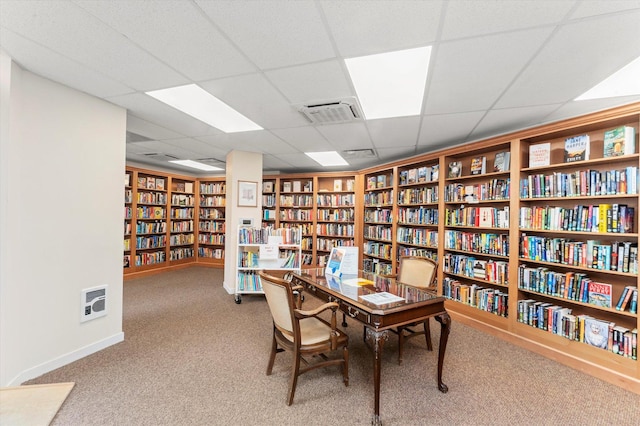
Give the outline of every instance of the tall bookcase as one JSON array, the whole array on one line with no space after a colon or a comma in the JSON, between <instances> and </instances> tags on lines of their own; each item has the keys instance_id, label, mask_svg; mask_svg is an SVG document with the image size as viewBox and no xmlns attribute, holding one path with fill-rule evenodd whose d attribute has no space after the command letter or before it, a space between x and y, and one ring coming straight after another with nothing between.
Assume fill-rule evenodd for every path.
<instances>
[{"instance_id":1,"label":"tall bookcase","mask_svg":"<svg viewBox=\"0 0 640 426\"><path fill-rule=\"evenodd\" d=\"M133 191L132 184L134 177L132 171L126 169L124 180L124 246L123 267L125 272L131 268L131 262L132 258L131 256L132 244L131 240L132 236L133 221Z\"/></svg>"},{"instance_id":2,"label":"tall bookcase","mask_svg":"<svg viewBox=\"0 0 640 426\"><path fill-rule=\"evenodd\" d=\"M302 251L302 265L314 265L314 188L315 188L313 176L306 175L284 176L278 180L279 186L278 209L278 226L284 228L290 228L299 227L302 231L302 235L300 243Z\"/></svg>"},{"instance_id":3,"label":"tall bookcase","mask_svg":"<svg viewBox=\"0 0 640 426\"><path fill-rule=\"evenodd\" d=\"M223 177L214 179L203 179L198 182L199 194L198 219L198 262L222 265L224 261L225 247L225 227L226 195L226 183Z\"/></svg>"},{"instance_id":4,"label":"tall bookcase","mask_svg":"<svg viewBox=\"0 0 640 426\"><path fill-rule=\"evenodd\" d=\"M195 247L195 230L194 225L196 204L195 206L195 180L169 177L170 181L170 214L169 261L172 263L181 263L184 261L195 258L196 254Z\"/></svg>"},{"instance_id":5,"label":"tall bookcase","mask_svg":"<svg viewBox=\"0 0 640 426\"><path fill-rule=\"evenodd\" d=\"M364 271L386 274L394 273L395 253L393 247L393 243L395 236L395 228L394 219L395 215L394 184L394 168L377 171L364 175L364 207L363 244L363 267Z\"/></svg>"}]
</instances>

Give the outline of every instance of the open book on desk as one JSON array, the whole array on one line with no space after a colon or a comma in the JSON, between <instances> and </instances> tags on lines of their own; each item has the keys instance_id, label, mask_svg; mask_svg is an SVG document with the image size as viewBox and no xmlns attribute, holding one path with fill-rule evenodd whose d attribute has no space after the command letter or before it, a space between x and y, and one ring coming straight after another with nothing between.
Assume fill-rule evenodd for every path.
<instances>
[{"instance_id":1,"label":"open book on desk","mask_svg":"<svg viewBox=\"0 0 640 426\"><path fill-rule=\"evenodd\" d=\"M404 298L393 294L388 292L376 292L378 293L373 293L361 296L362 299L366 301L377 305L381 305L391 303L403 301L405 300Z\"/></svg>"}]
</instances>

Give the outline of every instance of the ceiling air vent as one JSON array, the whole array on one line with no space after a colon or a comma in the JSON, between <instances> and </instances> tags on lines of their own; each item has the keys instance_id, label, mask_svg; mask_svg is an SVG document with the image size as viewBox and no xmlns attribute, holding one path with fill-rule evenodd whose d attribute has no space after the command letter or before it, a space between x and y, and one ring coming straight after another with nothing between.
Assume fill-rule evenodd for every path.
<instances>
[{"instance_id":1,"label":"ceiling air vent","mask_svg":"<svg viewBox=\"0 0 640 426\"><path fill-rule=\"evenodd\" d=\"M169 161L178 160L179 158L174 156L162 153L144 153L146 154L141 154L150 159L152 159L158 161Z\"/></svg>"},{"instance_id":2,"label":"ceiling air vent","mask_svg":"<svg viewBox=\"0 0 640 426\"><path fill-rule=\"evenodd\" d=\"M351 149L353 150L348 150L342 151L342 154L343 158L373 158L378 157L373 149Z\"/></svg>"},{"instance_id":3,"label":"ceiling air vent","mask_svg":"<svg viewBox=\"0 0 640 426\"><path fill-rule=\"evenodd\" d=\"M332 124L349 122L362 119L362 114L357 101L355 98L348 98L345 99L300 106L299 110L311 124Z\"/></svg>"}]
</instances>

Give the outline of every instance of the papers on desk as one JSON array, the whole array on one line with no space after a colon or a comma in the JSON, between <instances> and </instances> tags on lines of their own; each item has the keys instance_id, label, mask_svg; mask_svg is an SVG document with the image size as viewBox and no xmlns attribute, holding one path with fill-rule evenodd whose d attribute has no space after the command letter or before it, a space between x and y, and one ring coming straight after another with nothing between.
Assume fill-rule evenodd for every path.
<instances>
[{"instance_id":1,"label":"papers on desk","mask_svg":"<svg viewBox=\"0 0 640 426\"><path fill-rule=\"evenodd\" d=\"M378 293L373 293L361 296L362 299L368 302L378 305L386 304L406 300L399 296L386 292L380 292Z\"/></svg>"},{"instance_id":2,"label":"papers on desk","mask_svg":"<svg viewBox=\"0 0 640 426\"><path fill-rule=\"evenodd\" d=\"M361 278L355 277L357 278L352 278L344 279L344 277L343 276L342 282L343 284L357 286L373 285L375 283L371 280Z\"/></svg>"}]
</instances>

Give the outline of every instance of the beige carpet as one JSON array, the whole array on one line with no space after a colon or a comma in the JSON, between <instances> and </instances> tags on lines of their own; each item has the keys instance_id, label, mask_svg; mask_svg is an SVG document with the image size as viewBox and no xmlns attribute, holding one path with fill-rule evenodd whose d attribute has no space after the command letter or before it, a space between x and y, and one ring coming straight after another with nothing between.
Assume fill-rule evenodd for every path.
<instances>
[{"instance_id":1,"label":"beige carpet","mask_svg":"<svg viewBox=\"0 0 640 426\"><path fill-rule=\"evenodd\" d=\"M76 383L70 382L67 383L62 383L43 385L32 385L2 388L0 390L0 424L4 426L32 426L49 425Z\"/></svg>"}]
</instances>

